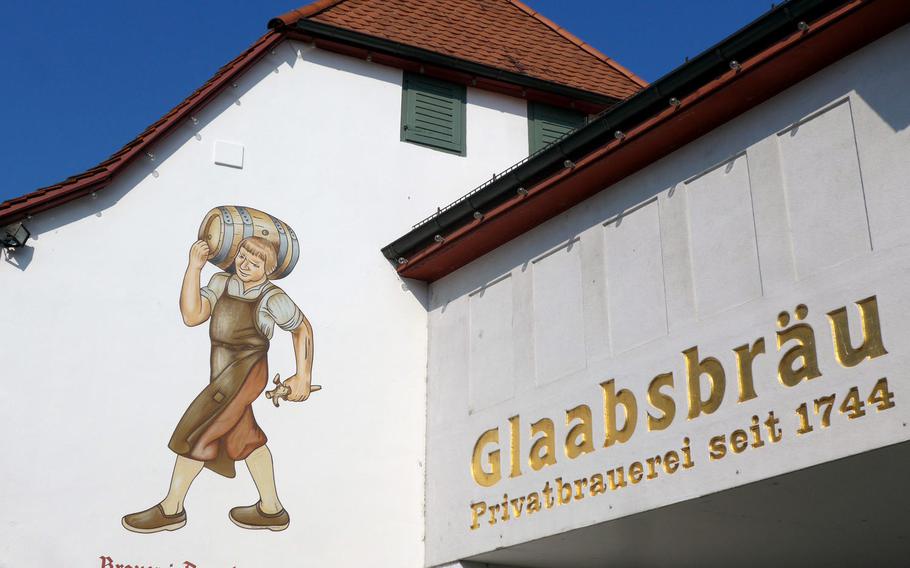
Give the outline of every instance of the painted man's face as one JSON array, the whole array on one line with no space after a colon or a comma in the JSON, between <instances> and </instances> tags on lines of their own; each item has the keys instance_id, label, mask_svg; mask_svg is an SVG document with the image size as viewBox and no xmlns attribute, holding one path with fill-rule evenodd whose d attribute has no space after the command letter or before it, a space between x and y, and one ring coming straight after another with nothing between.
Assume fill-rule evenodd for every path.
<instances>
[{"instance_id":1,"label":"painted man's face","mask_svg":"<svg viewBox=\"0 0 910 568\"><path fill-rule=\"evenodd\" d=\"M235 272L242 282L257 282L262 280L266 277L265 268L265 261L252 253L245 248L240 248L235 260Z\"/></svg>"}]
</instances>

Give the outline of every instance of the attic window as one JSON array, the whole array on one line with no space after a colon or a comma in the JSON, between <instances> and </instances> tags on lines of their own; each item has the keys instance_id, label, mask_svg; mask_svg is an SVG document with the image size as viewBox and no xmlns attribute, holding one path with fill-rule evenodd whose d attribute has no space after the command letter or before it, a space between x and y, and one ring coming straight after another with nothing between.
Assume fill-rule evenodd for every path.
<instances>
[{"instance_id":1,"label":"attic window","mask_svg":"<svg viewBox=\"0 0 910 568\"><path fill-rule=\"evenodd\" d=\"M405 73L403 81L401 123L401 140L460 155L466 155L465 130L465 111L466 89L463 85L454 84L420 75Z\"/></svg>"},{"instance_id":2,"label":"attic window","mask_svg":"<svg viewBox=\"0 0 910 568\"><path fill-rule=\"evenodd\" d=\"M569 132L582 125L585 120L585 114L569 109L556 107L536 102L528 102L529 149L530 155L551 144Z\"/></svg>"}]
</instances>

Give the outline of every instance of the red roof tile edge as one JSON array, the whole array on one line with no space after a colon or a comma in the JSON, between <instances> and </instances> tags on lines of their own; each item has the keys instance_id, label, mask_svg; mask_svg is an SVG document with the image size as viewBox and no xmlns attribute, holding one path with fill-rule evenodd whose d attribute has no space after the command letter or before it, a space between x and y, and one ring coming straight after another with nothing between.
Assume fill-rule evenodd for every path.
<instances>
[{"instance_id":1,"label":"red roof tile edge","mask_svg":"<svg viewBox=\"0 0 910 568\"><path fill-rule=\"evenodd\" d=\"M910 5L904 0L852 0L839 7L746 59L737 69L731 69L682 98L680 107L668 107L626 131L624 138L612 140L575 161L573 168L562 170L489 210L479 219L471 219L441 235L442 239L427 245L411 254L396 270L403 277L429 282L438 280L598 193L763 102L834 62L910 22Z\"/></svg>"},{"instance_id":2,"label":"red roof tile edge","mask_svg":"<svg viewBox=\"0 0 910 568\"><path fill-rule=\"evenodd\" d=\"M318 0L312 3L285 13L270 20L268 25L271 30L282 26L291 26L301 19L305 19L316 15L344 1L345 0Z\"/></svg>"},{"instance_id":3,"label":"red roof tile edge","mask_svg":"<svg viewBox=\"0 0 910 568\"><path fill-rule=\"evenodd\" d=\"M0 203L0 226L20 220L31 214L46 210L100 189L107 185L113 177L156 141L171 131L192 113L202 107L241 74L284 38L284 34L271 29L236 58L222 67L207 82L106 160L85 172L73 176L61 182Z\"/></svg>"},{"instance_id":4,"label":"red roof tile edge","mask_svg":"<svg viewBox=\"0 0 910 568\"><path fill-rule=\"evenodd\" d=\"M608 65L637 84L641 87L647 87L649 83L624 66L574 35L540 13L534 10L519 0L505 0L507 1L548 27L552 30L584 51Z\"/></svg>"},{"instance_id":5,"label":"red roof tile edge","mask_svg":"<svg viewBox=\"0 0 910 568\"><path fill-rule=\"evenodd\" d=\"M612 68L638 85L643 88L648 86L648 82L632 72L627 68L577 37L519 0L504 0L535 19L559 35L584 51ZM273 19L269 23L269 27L273 29L285 26L293 26L298 20L310 18L346 0L317 0L317 1L297 9L292 10Z\"/></svg>"},{"instance_id":6,"label":"red roof tile edge","mask_svg":"<svg viewBox=\"0 0 910 568\"><path fill-rule=\"evenodd\" d=\"M111 182L113 177L156 141L172 130L184 119L210 101L221 89L262 57L272 47L286 37L282 27L295 24L299 19L311 17L338 4L345 0L317 0L317 1L286 13L269 22L270 31L258 39L251 47L217 71L211 79L110 157L96 166L53 185L45 187L0 203L0 225L11 223L101 189ZM561 36L615 69L644 88L647 83L616 62L524 4L517 0L505 0L536 19Z\"/></svg>"}]
</instances>

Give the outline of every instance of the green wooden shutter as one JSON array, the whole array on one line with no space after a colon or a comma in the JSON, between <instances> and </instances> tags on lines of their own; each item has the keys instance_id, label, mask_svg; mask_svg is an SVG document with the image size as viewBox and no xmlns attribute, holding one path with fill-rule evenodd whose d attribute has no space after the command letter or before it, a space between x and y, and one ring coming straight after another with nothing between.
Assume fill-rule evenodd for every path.
<instances>
[{"instance_id":1,"label":"green wooden shutter","mask_svg":"<svg viewBox=\"0 0 910 568\"><path fill-rule=\"evenodd\" d=\"M464 86L450 83L415 74L405 73L402 94L402 125L401 140L411 142L462 155L466 154L465 133L465 108L466 90Z\"/></svg>"},{"instance_id":2,"label":"green wooden shutter","mask_svg":"<svg viewBox=\"0 0 910 568\"><path fill-rule=\"evenodd\" d=\"M585 117L583 113L569 109L559 108L536 102L528 102L529 149L532 154L556 141L568 132L584 124Z\"/></svg>"}]
</instances>

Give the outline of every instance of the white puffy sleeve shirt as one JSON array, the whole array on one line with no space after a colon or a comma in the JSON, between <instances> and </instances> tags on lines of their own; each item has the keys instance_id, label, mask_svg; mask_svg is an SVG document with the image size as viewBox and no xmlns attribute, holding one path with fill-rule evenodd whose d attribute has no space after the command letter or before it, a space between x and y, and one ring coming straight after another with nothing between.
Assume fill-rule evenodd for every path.
<instances>
[{"instance_id":1,"label":"white puffy sleeve shirt","mask_svg":"<svg viewBox=\"0 0 910 568\"><path fill-rule=\"evenodd\" d=\"M257 325L265 337L271 339L275 325L286 331L294 331L304 322L304 315L298 307L283 290L273 285L263 294L263 289L270 284L267 282L244 291L242 283L237 277L225 272L214 274L208 284L200 289L200 293L209 303L213 311L219 297L225 293L233 297L246 300L254 300L264 295L260 301L257 316Z\"/></svg>"}]
</instances>

